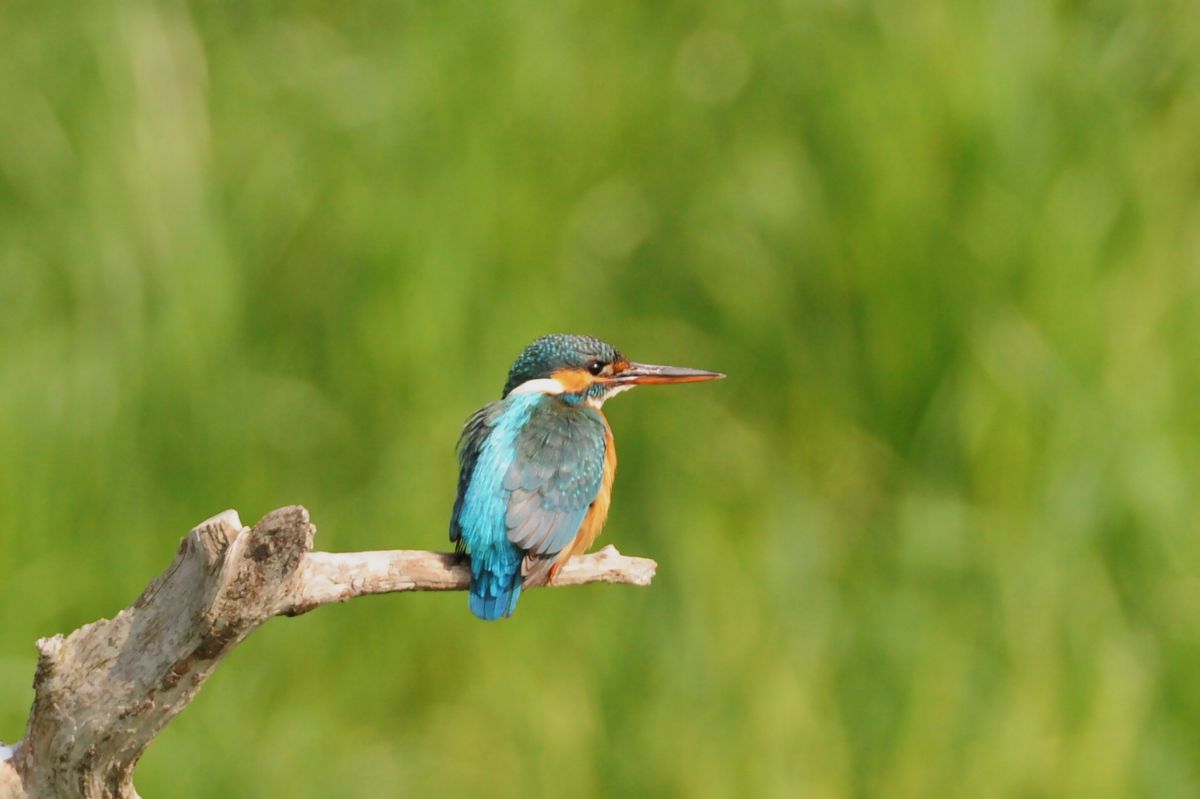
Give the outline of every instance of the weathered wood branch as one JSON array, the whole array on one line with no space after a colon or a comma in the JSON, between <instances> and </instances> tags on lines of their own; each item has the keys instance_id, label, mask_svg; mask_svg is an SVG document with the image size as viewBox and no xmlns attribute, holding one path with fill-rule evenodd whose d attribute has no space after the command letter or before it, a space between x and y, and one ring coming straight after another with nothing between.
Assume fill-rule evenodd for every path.
<instances>
[{"instance_id":1,"label":"weathered wood branch","mask_svg":"<svg viewBox=\"0 0 1200 799\"><path fill-rule=\"evenodd\" d=\"M146 748L167 723L187 706L224 656L263 622L275 615L295 615L363 595L407 591L463 590L468 586L469 568L457 555L418 551L335 553L311 552L315 530L304 507L292 506L272 511L252 528L243 527L235 511L227 511L197 526L182 542L174 562L133 603L114 618L86 625L68 635L39 640L34 701L23 742L15 749L0 747L0 799L88 798L135 799L131 772ZM623 556L612 547L568 561L553 583L559 586L599 582L649 585L657 567L653 560Z\"/></svg>"}]
</instances>

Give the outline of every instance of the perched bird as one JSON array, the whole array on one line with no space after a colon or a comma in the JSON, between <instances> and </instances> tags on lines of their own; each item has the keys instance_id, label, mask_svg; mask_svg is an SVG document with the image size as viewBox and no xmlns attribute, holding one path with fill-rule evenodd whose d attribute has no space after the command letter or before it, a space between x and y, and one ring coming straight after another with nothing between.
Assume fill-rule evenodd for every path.
<instances>
[{"instance_id":1,"label":"perched bird","mask_svg":"<svg viewBox=\"0 0 1200 799\"><path fill-rule=\"evenodd\" d=\"M501 399L479 409L466 422L459 443L460 476L450 524L450 537L458 552L469 555L471 570L469 608L479 618L491 620L512 615L523 587L547 583L570 556L585 552L600 533L607 516L617 459L611 430L600 408L606 400L637 385L700 382L724 377L716 372L630 362L611 345L586 335L545 335L528 345L510 368Z\"/></svg>"}]
</instances>

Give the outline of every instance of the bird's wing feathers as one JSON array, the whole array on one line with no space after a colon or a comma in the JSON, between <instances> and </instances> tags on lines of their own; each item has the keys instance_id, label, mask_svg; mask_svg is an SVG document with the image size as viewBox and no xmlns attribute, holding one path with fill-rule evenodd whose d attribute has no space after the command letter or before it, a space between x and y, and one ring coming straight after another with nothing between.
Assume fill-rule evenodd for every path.
<instances>
[{"instance_id":1,"label":"bird's wing feathers","mask_svg":"<svg viewBox=\"0 0 1200 799\"><path fill-rule=\"evenodd\" d=\"M588 408L568 407L548 398L536 408L516 438L516 456L504 477L503 488L510 492L505 521L508 538L515 545L535 556L553 556L571 543L599 490L603 477L606 442L606 425L600 414Z\"/></svg>"},{"instance_id":2,"label":"bird's wing feathers","mask_svg":"<svg viewBox=\"0 0 1200 799\"><path fill-rule=\"evenodd\" d=\"M460 469L456 498L451 518L449 537L461 551L463 545L460 516L472 474L484 443L499 419L503 406L502 401L496 401L481 408L470 417L464 426L458 444L458 457Z\"/></svg>"}]
</instances>

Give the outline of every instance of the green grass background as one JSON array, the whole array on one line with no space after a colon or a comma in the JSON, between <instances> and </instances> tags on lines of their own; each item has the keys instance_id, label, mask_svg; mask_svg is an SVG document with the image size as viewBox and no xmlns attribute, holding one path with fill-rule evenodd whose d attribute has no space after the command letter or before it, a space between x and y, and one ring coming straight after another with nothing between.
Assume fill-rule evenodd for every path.
<instances>
[{"instance_id":1,"label":"green grass background","mask_svg":"<svg viewBox=\"0 0 1200 799\"><path fill-rule=\"evenodd\" d=\"M590 332L637 358L726 371L724 383L634 392L608 405L622 460L605 541L661 561L653 588L594 587L529 594L513 621L486 626L470 617L463 594L379 597L268 624L232 654L194 702L154 743L135 775L144 797L617 797L1196 797L1200 792L1200 14L1194 1L640 2L14 2L0 5L0 739L19 738L30 702L35 640L117 612L166 566L190 526L229 506L249 522L283 503L307 505L322 549L445 548L460 422L497 393L520 347L546 331Z\"/></svg>"}]
</instances>

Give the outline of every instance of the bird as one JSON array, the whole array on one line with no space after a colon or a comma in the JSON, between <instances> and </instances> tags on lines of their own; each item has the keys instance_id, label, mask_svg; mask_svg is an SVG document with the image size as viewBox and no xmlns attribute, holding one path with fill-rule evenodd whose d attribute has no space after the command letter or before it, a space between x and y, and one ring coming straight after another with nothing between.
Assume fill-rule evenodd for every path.
<instances>
[{"instance_id":1,"label":"bird","mask_svg":"<svg viewBox=\"0 0 1200 799\"><path fill-rule=\"evenodd\" d=\"M510 368L500 399L478 409L465 423L458 444L459 481L449 527L449 539L470 562L469 610L479 619L494 620L512 616L523 588L549 583L569 557L585 552L600 534L607 517L617 461L612 431L601 409L605 401L636 386L698 382L724 378L720 372L632 362L610 344L590 336L573 334L544 335L526 346Z\"/></svg>"}]
</instances>

